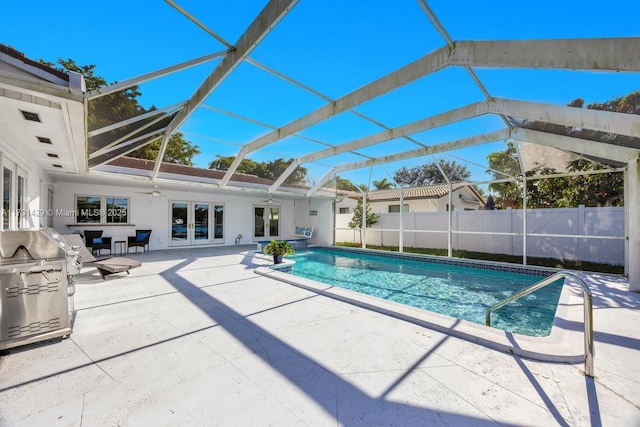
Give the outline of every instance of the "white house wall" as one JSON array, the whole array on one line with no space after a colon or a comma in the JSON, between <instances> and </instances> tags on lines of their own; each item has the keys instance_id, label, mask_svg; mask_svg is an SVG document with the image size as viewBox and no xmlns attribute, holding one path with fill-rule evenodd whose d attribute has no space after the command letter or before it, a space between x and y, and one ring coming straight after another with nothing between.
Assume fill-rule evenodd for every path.
<instances>
[{"instance_id":1,"label":"white house wall","mask_svg":"<svg viewBox=\"0 0 640 427\"><path fill-rule=\"evenodd\" d=\"M295 207L295 225L300 226L314 226L313 236L309 240L309 244L329 245L333 244L333 224L334 220L333 205L333 199L311 198L302 197L295 199L294 203Z\"/></svg>"},{"instance_id":2,"label":"white house wall","mask_svg":"<svg viewBox=\"0 0 640 427\"><path fill-rule=\"evenodd\" d=\"M151 229L150 250L170 249L170 221L169 202L174 201L187 201L208 202L224 205L224 242L219 245L235 245L236 237L241 234L240 244L251 244L257 240L253 238L254 226L253 207L257 205L264 206L280 206L280 238L286 239L295 238L293 234L295 225L312 225L316 227L312 241L324 244L330 243L332 230L331 201L314 199L310 202L305 199L299 200L274 198L273 204L265 203L265 195L246 196L238 195L233 192L212 193L205 190L195 191L189 189L179 190L162 189L162 197L153 197L148 193L149 189L138 189L130 185L98 184L58 181L55 190L55 210L57 214L54 218L54 228L61 233L68 233L85 229L104 229L104 236L123 237L135 235L135 229ZM128 197L130 201L130 225L94 225L88 226L75 224L75 195L96 195L112 197ZM309 217L309 204L319 213L314 217Z\"/></svg>"},{"instance_id":3,"label":"white house wall","mask_svg":"<svg viewBox=\"0 0 640 427\"><path fill-rule=\"evenodd\" d=\"M47 211L46 198L43 202L43 196L46 196L46 186L49 181L48 174L42 170L35 159L15 144L11 145L6 141L0 137L0 161L3 168L8 168L12 171L14 179L14 185L12 191L15 196L17 188L17 176L20 175L25 178L25 188L23 213L24 219L20 227L26 229L37 229L46 225L46 219ZM10 214L17 218L17 206L12 200L12 205L10 209Z\"/></svg>"}]
</instances>

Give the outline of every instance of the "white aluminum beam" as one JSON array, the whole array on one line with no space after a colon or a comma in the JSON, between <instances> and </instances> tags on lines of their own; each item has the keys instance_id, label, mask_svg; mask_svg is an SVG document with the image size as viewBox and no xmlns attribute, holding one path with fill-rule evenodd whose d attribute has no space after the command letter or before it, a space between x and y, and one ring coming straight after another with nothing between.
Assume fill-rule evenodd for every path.
<instances>
[{"instance_id":1,"label":"white aluminum beam","mask_svg":"<svg viewBox=\"0 0 640 427\"><path fill-rule=\"evenodd\" d=\"M466 41L456 42L449 58L449 65L459 66L523 68L533 68L606 71L623 71L636 72L640 71L640 57L637 53L640 49L640 37L622 38L566 39L502 41Z\"/></svg>"},{"instance_id":2,"label":"white aluminum beam","mask_svg":"<svg viewBox=\"0 0 640 427\"><path fill-rule=\"evenodd\" d=\"M206 32L228 48L229 49L233 49L232 45L220 36L207 27L174 1L172 0L164 0L169 4L178 11Z\"/></svg>"},{"instance_id":3,"label":"white aluminum beam","mask_svg":"<svg viewBox=\"0 0 640 427\"><path fill-rule=\"evenodd\" d=\"M506 99L502 98L495 98L489 108L491 113L508 115L531 120L594 130L640 138L640 115L613 112L593 109L581 108Z\"/></svg>"},{"instance_id":4,"label":"white aluminum beam","mask_svg":"<svg viewBox=\"0 0 640 427\"><path fill-rule=\"evenodd\" d=\"M567 136L554 134L528 129L518 129L512 129L511 137L515 140L543 145L571 152L578 152L587 155L623 163L627 163L632 159L638 157L640 150L632 148Z\"/></svg>"},{"instance_id":5,"label":"white aluminum beam","mask_svg":"<svg viewBox=\"0 0 640 427\"><path fill-rule=\"evenodd\" d=\"M176 72L216 59L223 56L228 52L224 51L220 51L208 55L168 67L136 77L125 80L108 86L103 88L96 89L86 93L85 96L87 99L91 100L119 91L123 90L142 83Z\"/></svg>"},{"instance_id":6,"label":"white aluminum beam","mask_svg":"<svg viewBox=\"0 0 640 427\"><path fill-rule=\"evenodd\" d=\"M309 197L319 190L323 185L335 175L343 171L359 169L423 156L479 145L508 138L510 134L510 130L505 129L497 131L490 132L443 143L385 156L373 159L357 162L345 163L335 167L321 178L316 183L305 195Z\"/></svg>"},{"instance_id":7,"label":"white aluminum beam","mask_svg":"<svg viewBox=\"0 0 640 427\"><path fill-rule=\"evenodd\" d=\"M162 142L151 179L156 179L166 150L166 146L171 135L195 110L224 80L249 54L300 0L271 0L258 15L239 39L234 49L230 50L221 62L202 84L183 108L167 127L167 132Z\"/></svg>"},{"instance_id":8,"label":"white aluminum beam","mask_svg":"<svg viewBox=\"0 0 640 427\"><path fill-rule=\"evenodd\" d=\"M526 68L573 69L621 71L640 71L640 55L636 54L640 46L640 37L625 38L533 40L517 41L456 42L453 48L443 47L337 100L293 121L286 125L250 142L243 147L221 181L219 186L224 187L247 154L358 105L431 73L436 72L448 66L470 66Z\"/></svg>"}]
</instances>

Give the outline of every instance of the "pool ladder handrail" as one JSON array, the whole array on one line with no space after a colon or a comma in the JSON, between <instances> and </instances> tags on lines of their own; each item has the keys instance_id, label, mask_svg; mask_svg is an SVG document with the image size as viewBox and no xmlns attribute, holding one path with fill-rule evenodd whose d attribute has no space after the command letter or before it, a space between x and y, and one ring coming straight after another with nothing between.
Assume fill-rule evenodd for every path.
<instances>
[{"instance_id":1,"label":"pool ladder handrail","mask_svg":"<svg viewBox=\"0 0 640 427\"><path fill-rule=\"evenodd\" d=\"M593 364L594 354L593 321L592 295L584 280L574 273L566 271L561 271L550 276L528 287L493 305L488 308L486 314L486 325L491 327L491 315L492 311L550 284L561 278L570 278L575 279L582 288L584 313L584 336L585 358L585 374L590 377L594 377L594 368Z\"/></svg>"}]
</instances>

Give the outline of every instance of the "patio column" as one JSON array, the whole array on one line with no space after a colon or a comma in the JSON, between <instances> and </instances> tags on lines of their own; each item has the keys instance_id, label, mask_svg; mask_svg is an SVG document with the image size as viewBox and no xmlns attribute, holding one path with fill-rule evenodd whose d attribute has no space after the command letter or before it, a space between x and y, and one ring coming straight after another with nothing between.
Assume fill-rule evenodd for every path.
<instances>
[{"instance_id":1,"label":"patio column","mask_svg":"<svg viewBox=\"0 0 640 427\"><path fill-rule=\"evenodd\" d=\"M625 251L625 272L628 276L630 291L640 292L640 168L639 164L640 160L636 158L629 161L625 174L625 209L627 236Z\"/></svg>"}]
</instances>

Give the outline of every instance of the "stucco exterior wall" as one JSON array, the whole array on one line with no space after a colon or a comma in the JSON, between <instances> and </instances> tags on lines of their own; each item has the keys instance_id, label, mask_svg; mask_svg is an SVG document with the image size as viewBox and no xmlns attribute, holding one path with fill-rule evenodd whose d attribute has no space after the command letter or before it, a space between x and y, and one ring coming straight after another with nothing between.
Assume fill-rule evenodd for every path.
<instances>
[{"instance_id":1,"label":"stucco exterior wall","mask_svg":"<svg viewBox=\"0 0 640 427\"><path fill-rule=\"evenodd\" d=\"M242 195L230 192L212 193L205 190L162 190L162 197L153 197L148 193L149 189L136 188L127 183L126 185L67 182L57 182L55 189L54 209L56 213L54 220L54 228L61 233L69 233L86 229L104 229L104 236L118 237L135 236L135 229L151 229L150 249L154 250L171 248L170 205L171 201L187 201L206 202L224 206L224 240L208 245L235 245L237 235L242 234L239 244L247 244L266 239L262 238L254 238L254 206L280 207L280 233L278 237L282 239L293 238L295 224L312 225L316 228L311 243L330 244L332 229L331 201L318 199L279 199L275 197L272 204L266 203L264 194ZM76 224L75 209L75 195L93 195L130 198L130 225L90 225ZM309 206L319 213L315 216L309 216Z\"/></svg>"}]
</instances>

